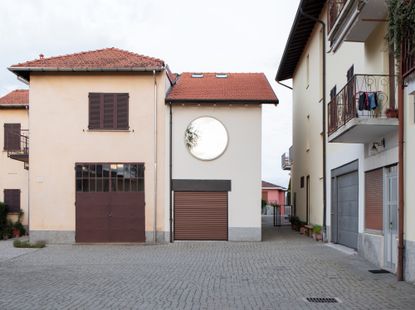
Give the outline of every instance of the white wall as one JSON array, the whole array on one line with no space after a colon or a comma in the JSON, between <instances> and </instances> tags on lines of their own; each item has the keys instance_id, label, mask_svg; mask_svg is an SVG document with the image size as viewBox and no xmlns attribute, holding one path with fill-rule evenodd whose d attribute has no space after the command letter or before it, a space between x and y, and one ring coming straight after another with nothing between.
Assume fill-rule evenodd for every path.
<instances>
[{"instance_id":1,"label":"white wall","mask_svg":"<svg viewBox=\"0 0 415 310\"><path fill-rule=\"evenodd\" d=\"M232 189L229 193L229 228L261 228L261 106L238 106L234 105L208 106L186 106L173 106L173 179L218 179L231 180ZM187 127L191 121L202 116L211 116L222 122L228 132L229 140L227 149L222 156L212 161L201 161L192 156L185 145L184 134Z\"/></svg>"}]
</instances>

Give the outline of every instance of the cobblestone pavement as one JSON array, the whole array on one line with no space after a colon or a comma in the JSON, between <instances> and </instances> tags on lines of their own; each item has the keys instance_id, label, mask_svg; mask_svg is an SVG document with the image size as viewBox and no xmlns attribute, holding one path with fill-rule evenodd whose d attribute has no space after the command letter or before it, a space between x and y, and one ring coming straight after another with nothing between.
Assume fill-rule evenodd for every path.
<instances>
[{"instance_id":1,"label":"cobblestone pavement","mask_svg":"<svg viewBox=\"0 0 415 310\"><path fill-rule=\"evenodd\" d=\"M357 255L348 255L293 232L288 228L275 228L267 226L264 231L264 242L235 243L231 242L178 242L167 245L95 245L51 246L0 262L0 309L219 309L415 309L415 285L396 281L395 276L390 274L372 274L367 271L375 268ZM305 301L305 297L337 297L341 303L335 304L312 304Z\"/></svg>"}]
</instances>

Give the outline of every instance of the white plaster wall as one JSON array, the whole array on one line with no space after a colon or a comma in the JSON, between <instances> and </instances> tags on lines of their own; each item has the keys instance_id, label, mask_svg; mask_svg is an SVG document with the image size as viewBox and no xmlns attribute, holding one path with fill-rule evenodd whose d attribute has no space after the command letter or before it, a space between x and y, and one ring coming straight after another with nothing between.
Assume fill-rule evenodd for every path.
<instances>
[{"instance_id":1,"label":"white plaster wall","mask_svg":"<svg viewBox=\"0 0 415 310\"><path fill-rule=\"evenodd\" d=\"M30 124L30 178L31 230L75 231L75 177L74 166L76 162L145 162L145 198L146 202L145 219L146 231L152 231L154 226L154 130L154 82L152 74L117 74L105 75L101 74L92 75L32 75L30 89ZM88 131L88 92L129 92L129 120L130 132ZM164 102L166 87L165 74L158 74L157 80L158 88L158 160L157 231L168 231L166 217L168 188L167 141L168 109Z\"/></svg>"},{"instance_id":2,"label":"white plaster wall","mask_svg":"<svg viewBox=\"0 0 415 310\"><path fill-rule=\"evenodd\" d=\"M173 106L173 179L216 179L231 180L231 190L229 194L229 228L261 228L261 110L261 106L238 106L234 105L208 106ZM191 121L202 116L211 116L222 122L227 130L229 138L228 147L222 156L212 161L201 161L191 155L185 145L184 134L187 127Z\"/></svg>"},{"instance_id":3,"label":"white plaster wall","mask_svg":"<svg viewBox=\"0 0 415 310\"><path fill-rule=\"evenodd\" d=\"M404 156L405 184L405 206L404 204L405 220L404 231L406 240L415 241L415 225L413 225L415 217L415 160L414 162L415 154L415 112L414 108L415 102L415 79L412 80L413 86L405 89L405 94L404 98L405 106L405 152ZM409 91L413 91L410 94Z\"/></svg>"},{"instance_id":4,"label":"white plaster wall","mask_svg":"<svg viewBox=\"0 0 415 310\"><path fill-rule=\"evenodd\" d=\"M21 123L21 129L28 129L28 110L24 109L1 109L0 112L0 201L4 202L4 189L21 189L21 209L24 213L22 218L22 222L24 225L28 225L28 171L24 169L24 163L19 161L14 160L7 157L7 151L4 150L4 123Z\"/></svg>"}]
</instances>

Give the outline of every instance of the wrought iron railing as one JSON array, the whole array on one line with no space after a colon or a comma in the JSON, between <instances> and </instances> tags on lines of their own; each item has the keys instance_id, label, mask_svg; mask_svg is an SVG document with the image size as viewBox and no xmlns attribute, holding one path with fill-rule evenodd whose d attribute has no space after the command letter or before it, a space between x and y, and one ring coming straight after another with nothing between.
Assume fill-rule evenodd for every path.
<instances>
[{"instance_id":1,"label":"wrought iron railing","mask_svg":"<svg viewBox=\"0 0 415 310\"><path fill-rule=\"evenodd\" d=\"M281 155L281 168L284 170L290 170L291 168L291 160L288 153L285 153Z\"/></svg>"},{"instance_id":2,"label":"wrought iron railing","mask_svg":"<svg viewBox=\"0 0 415 310\"><path fill-rule=\"evenodd\" d=\"M415 71L415 47L413 44L413 40L411 35L410 34L404 42L403 41L402 52L402 73L404 78L406 77Z\"/></svg>"},{"instance_id":3,"label":"wrought iron railing","mask_svg":"<svg viewBox=\"0 0 415 310\"><path fill-rule=\"evenodd\" d=\"M16 149L12 149L7 151L7 153L8 157L19 160L24 161L28 161L29 151L29 130L25 129L21 129L20 133L10 133L17 136L16 139L19 139L20 143L20 147Z\"/></svg>"},{"instance_id":4,"label":"wrought iron railing","mask_svg":"<svg viewBox=\"0 0 415 310\"><path fill-rule=\"evenodd\" d=\"M397 80L396 76L382 75L366 75L358 74L353 77L328 104L328 134L331 135L354 118L397 118L396 104L397 100Z\"/></svg>"},{"instance_id":5,"label":"wrought iron railing","mask_svg":"<svg viewBox=\"0 0 415 310\"><path fill-rule=\"evenodd\" d=\"M346 2L350 0L329 0L328 5L328 22L327 26L329 34L335 24L342 11L345 6Z\"/></svg>"}]
</instances>

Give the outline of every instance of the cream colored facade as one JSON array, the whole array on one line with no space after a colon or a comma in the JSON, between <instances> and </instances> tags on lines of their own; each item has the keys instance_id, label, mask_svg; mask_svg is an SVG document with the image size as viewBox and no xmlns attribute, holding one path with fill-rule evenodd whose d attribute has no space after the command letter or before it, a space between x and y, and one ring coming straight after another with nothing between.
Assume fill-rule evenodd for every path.
<instances>
[{"instance_id":1,"label":"cream colored facade","mask_svg":"<svg viewBox=\"0 0 415 310\"><path fill-rule=\"evenodd\" d=\"M4 149L4 123L20 123L22 129L28 129L28 121L29 117L28 114L29 112L27 108L9 108L5 109L0 109L0 145L1 149L0 156L0 201L4 201L4 189L20 189L21 193L20 197L21 209L23 212L21 219L23 225L27 226L29 223L28 214L29 216L28 191L28 171L24 169L24 164L25 163L8 158L7 153ZM17 215L11 215L10 218L14 221L17 219Z\"/></svg>"},{"instance_id":2,"label":"cream colored facade","mask_svg":"<svg viewBox=\"0 0 415 310\"><path fill-rule=\"evenodd\" d=\"M293 77L293 136L292 191L295 201L297 214L302 221L306 221L307 189L307 176L310 175L309 203L310 207L309 216L309 223L323 225L323 185L322 86L322 36L320 24L316 23L307 44L297 65ZM356 166L358 185L358 239L356 249L362 256L381 267L393 271L396 266L388 267L386 260L387 247L383 233L366 229L365 224L365 198L366 194L365 173L380 168L386 171L387 167L396 166L398 159L398 125L397 120L386 120L380 119L379 122L389 122L394 129L385 134L371 133L373 139L363 143L341 143L330 141L331 137L327 136L326 175L327 204L326 217L327 233L326 238L332 242L332 201L333 197L332 180L337 170L352 164ZM330 90L336 87L336 95L340 92L347 83L347 71L353 66L354 74L377 75L389 75L389 59L388 46L385 39L386 29L386 23L378 23L364 42L343 42L334 50L330 48L329 35L326 42L326 104L330 102ZM383 150L374 153L369 151L374 142L382 139L386 142ZM327 7L321 11L320 19L327 23ZM336 130L345 135L347 126ZM326 124L328 129L328 122L329 112L327 107L326 113L327 117ZM304 188L301 187L301 177L304 177ZM390 97L389 90L385 89L385 93ZM414 117L408 111L407 117ZM386 112L386 105L381 112Z\"/></svg>"},{"instance_id":3,"label":"cream colored facade","mask_svg":"<svg viewBox=\"0 0 415 310\"><path fill-rule=\"evenodd\" d=\"M261 235L261 114L261 105L231 105L221 104L216 106L203 104L204 105L173 105L173 144L173 179L212 180L231 180L231 189L228 194L228 240L233 241L261 241ZM212 117L220 121L224 126L228 134L228 144L224 153L218 159L207 161L196 159L188 150L185 144L184 135L186 129L192 121L203 116Z\"/></svg>"},{"instance_id":4,"label":"cream colored facade","mask_svg":"<svg viewBox=\"0 0 415 310\"><path fill-rule=\"evenodd\" d=\"M134 74L112 74L108 73L90 74L30 74L30 102L31 106L30 123L30 202L31 206L30 221L30 232L32 240L43 239L54 242L75 242L75 163L84 162L141 162L145 164L145 221L146 239L152 241L154 228L155 192L154 163L155 151L157 147L157 239L168 240L168 205L169 177L167 165L168 152L168 109L164 102L168 85L167 78L164 72L154 75L150 72ZM129 131L88 130L88 94L91 92L129 93ZM157 146L154 142L155 126L154 109L157 105ZM156 93L154 87L154 80L158 83Z\"/></svg>"}]
</instances>

